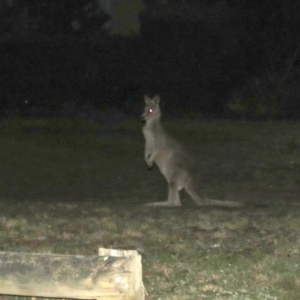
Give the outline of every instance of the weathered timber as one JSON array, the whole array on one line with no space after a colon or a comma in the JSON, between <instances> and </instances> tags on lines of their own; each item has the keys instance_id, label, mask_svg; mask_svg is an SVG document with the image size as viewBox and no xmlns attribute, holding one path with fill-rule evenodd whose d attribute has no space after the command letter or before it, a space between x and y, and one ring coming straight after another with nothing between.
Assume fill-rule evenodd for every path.
<instances>
[{"instance_id":1,"label":"weathered timber","mask_svg":"<svg viewBox=\"0 0 300 300\"><path fill-rule=\"evenodd\" d=\"M142 275L141 258L137 251L130 251L120 256L114 256L110 255L111 249L100 249L98 253L103 253L102 256L59 255L53 254L17 253L19 252L0 252L0 294L9 295L42 297L53 298L94 299L126 299L144 300L144 292L142 280ZM113 250L116 254L118 250Z\"/></svg>"}]
</instances>

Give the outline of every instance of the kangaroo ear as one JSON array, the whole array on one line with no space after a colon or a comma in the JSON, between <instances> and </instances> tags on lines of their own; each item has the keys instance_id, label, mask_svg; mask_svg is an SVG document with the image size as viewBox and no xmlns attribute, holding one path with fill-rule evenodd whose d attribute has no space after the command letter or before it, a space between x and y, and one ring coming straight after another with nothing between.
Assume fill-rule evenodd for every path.
<instances>
[{"instance_id":1,"label":"kangaroo ear","mask_svg":"<svg viewBox=\"0 0 300 300\"><path fill-rule=\"evenodd\" d=\"M155 105L159 105L160 101L160 99L159 95L155 95L157 96L154 96L152 100L155 104Z\"/></svg>"},{"instance_id":2,"label":"kangaroo ear","mask_svg":"<svg viewBox=\"0 0 300 300\"><path fill-rule=\"evenodd\" d=\"M151 103L152 99L146 95L144 95L144 99L146 104L149 105Z\"/></svg>"}]
</instances>

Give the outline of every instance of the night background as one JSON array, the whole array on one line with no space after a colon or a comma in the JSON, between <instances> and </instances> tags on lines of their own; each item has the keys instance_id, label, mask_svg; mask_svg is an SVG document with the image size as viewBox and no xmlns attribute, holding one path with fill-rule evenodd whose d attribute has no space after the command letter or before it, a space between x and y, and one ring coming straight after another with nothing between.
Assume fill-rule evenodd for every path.
<instances>
[{"instance_id":1,"label":"night background","mask_svg":"<svg viewBox=\"0 0 300 300\"><path fill-rule=\"evenodd\" d=\"M267 119L296 119L300 108L299 76L300 24L300 4L296 1L282 1L222 0L218 1L174 0L71 0L38 0L1 0L0 5L0 46L1 60L0 65L1 77L0 86L1 116L23 115L55 117L60 116L97 118L97 112L113 108L127 115L140 113L143 94L159 94L168 108L165 113L177 116L190 115L218 118Z\"/></svg>"},{"instance_id":2,"label":"night background","mask_svg":"<svg viewBox=\"0 0 300 300\"><path fill-rule=\"evenodd\" d=\"M146 300L198 300L202 299L235 300L298 300L300 293L300 121L300 0L215 0L0 0L0 300L15 300L21 288L29 278L40 292L41 282L58 284L66 271L58 272L46 268L46 273L54 276L54 281L29 276L21 261L12 257L17 267L8 266L14 277L20 275L21 282L8 285L16 288L11 297L5 296L7 284L13 281L9 274L5 280L1 267L4 252L77 255L84 256L98 255L98 248L136 250L142 255L143 281L147 291ZM195 175L201 197L240 202L243 207L198 206L185 191L181 192L182 207L148 207L149 203L167 200L168 190L167 182L156 166L149 170L144 160L145 140L143 136L141 115L145 107L144 95L161 97L162 121L163 127L195 157ZM90 279L78 278L81 282L99 284L97 271L89 269Z\"/></svg>"}]
</instances>

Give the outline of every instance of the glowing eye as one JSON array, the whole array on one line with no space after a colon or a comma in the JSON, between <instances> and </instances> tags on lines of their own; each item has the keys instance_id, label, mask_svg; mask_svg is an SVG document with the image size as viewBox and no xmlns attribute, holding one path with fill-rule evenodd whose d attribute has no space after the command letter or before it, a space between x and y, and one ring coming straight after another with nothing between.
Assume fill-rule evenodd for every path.
<instances>
[{"instance_id":1,"label":"glowing eye","mask_svg":"<svg viewBox=\"0 0 300 300\"><path fill-rule=\"evenodd\" d=\"M153 109L149 109L149 113L152 113L153 111Z\"/></svg>"}]
</instances>

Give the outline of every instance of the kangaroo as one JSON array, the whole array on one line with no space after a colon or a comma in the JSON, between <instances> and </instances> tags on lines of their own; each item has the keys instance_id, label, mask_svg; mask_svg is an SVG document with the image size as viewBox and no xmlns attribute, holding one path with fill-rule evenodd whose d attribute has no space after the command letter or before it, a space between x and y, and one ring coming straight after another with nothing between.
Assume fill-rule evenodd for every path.
<instances>
[{"instance_id":1,"label":"kangaroo","mask_svg":"<svg viewBox=\"0 0 300 300\"><path fill-rule=\"evenodd\" d=\"M145 122L143 129L143 133L146 142L145 145L144 159L148 167L152 168L154 162L156 164L168 183L168 199L164 202L156 202L147 204L147 206L181 206L179 191L184 189L197 204L201 206L208 206L210 205L228 207L240 207L244 204L234 201L216 200L199 197L198 186L196 179L195 159L186 151L182 145L166 133L160 122L161 112L159 104L160 102L160 97L156 96L152 98L145 96L144 99L146 104L142 118Z\"/></svg>"}]
</instances>

